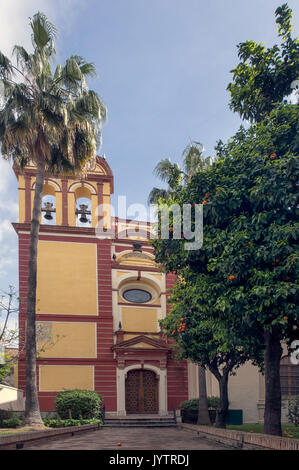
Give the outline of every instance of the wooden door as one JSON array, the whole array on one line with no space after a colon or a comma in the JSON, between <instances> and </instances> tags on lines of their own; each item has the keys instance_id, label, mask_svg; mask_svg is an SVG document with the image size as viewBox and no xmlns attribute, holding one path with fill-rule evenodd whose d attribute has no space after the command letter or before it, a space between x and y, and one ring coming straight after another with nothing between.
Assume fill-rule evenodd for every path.
<instances>
[{"instance_id":1,"label":"wooden door","mask_svg":"<svg viewBox=\"0 0 299 470\"><path fill-rule=\"evenodd\" d=\"M126 382L126 410L127 414L158 414L158 382L155 373L149 370L144 370L140 369L138 370L133 370L128 372Z\"/></svg>"}]
</instances>

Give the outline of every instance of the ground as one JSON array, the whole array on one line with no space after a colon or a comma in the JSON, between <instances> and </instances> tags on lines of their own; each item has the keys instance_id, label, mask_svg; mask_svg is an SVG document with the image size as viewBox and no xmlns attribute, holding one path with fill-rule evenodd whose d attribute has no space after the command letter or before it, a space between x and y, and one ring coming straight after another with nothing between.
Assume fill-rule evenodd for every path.
<instances>
[{"instance_id":1,"label":"ground","mask_svg":"<svg viewBox=\"0 0 299 470\"><path fill-rule=\"evenodd\" d=\"M173 450L177 451L184 450L225 450L230 448L212 441L199 437L188 431L178 428L124 428L120 429L110 428L102 428L102 429L73 436L63 437L40 442L33 443L25 445L24 450ZM116 445L121 442L121 446Z\"/></svg>"}]
</instances>

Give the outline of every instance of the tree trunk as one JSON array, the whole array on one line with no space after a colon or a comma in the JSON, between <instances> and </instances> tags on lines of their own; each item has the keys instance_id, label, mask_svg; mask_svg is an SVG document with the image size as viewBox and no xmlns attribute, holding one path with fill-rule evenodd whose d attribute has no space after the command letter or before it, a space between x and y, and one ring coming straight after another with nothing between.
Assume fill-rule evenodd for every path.
<instances>
[{"instance_id":1,"label":"tree trunk","mask_svg":"<svg viewBox=\"0 0 299 470\"><path fill-rule=\"evenodd\" d=\"M208 408L208 404L206 386L206 373L204 368L200 366L198 366L198 377L199 391L198 414L197 424L200 425L211 425Z\"/></svg>"},{"instance_id":2,"label":"tree trunk","mask_svg":"<svg viewBox=\"0 0 299 470\"><path fill-rule=\"evenodd\" d=\"M280 374L280 362L282 354L281 339L279 333L275 331L266 331L264 335L265 339L265 401L264 424L264 433L268 434L282 436L281 421L281 397Z\"/></svg>"},{"instance_id":3,"label":"tree trunk","mask_svg":"<svg viewBox=\"0 0 299 470\"><path fill-rule=\"evenodd\" d=\"M28 276L27 310L26 321L26 392L24 425L32 427L44 427L40 413L37 390L36 369L36 295L37 273L37 251L41 211L42 196L44 184L45 166L45 161L43 160L38 162L37 169L33 211L31 225L29 253Z\"/></svg>"},{"instance_id":4,"label":"tree trunk","mask_svg":"<svg viewBox=\"0 0 299 470\"><path fill-rule=\"evenodd\" d=\"M215 426L218 428L225 428L226 426L226 420L228 412L229 403L228 398L228 374L224 374L218 378L220 397L220 408L217 410L216 415L216 421Z\"/></svg>"}]
</instances>

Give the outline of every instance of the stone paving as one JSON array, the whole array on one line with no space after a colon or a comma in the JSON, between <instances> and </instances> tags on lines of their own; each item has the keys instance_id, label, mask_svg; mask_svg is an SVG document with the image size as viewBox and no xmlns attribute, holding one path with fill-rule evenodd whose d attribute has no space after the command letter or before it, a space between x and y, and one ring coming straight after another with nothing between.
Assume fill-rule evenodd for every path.
<instances>
[{"instance_id":1,"label":"stone paving","mask_svg":"<svg viewBox=\"0 0 299 470\"><path fill-rule=\"evenodd\" d=\"M109 427L98 430L85 432L81 434L54 439L33 443L29 443L24 446L24 450L177 450L228 450L229 448L221 444L199 437L188 431L179 428L107 428ZM121 446L116 445L121 442Z\"/></svg>"}]
</instances>

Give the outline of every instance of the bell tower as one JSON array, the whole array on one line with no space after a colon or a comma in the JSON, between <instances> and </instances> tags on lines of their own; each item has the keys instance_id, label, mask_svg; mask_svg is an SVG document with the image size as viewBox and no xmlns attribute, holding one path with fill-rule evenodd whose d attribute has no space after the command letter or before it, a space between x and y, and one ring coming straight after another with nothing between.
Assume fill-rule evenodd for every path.
<instances>
[{"instance_id":1,"label":"bell tower","mask_svg":"<svg viewBox=\"0 0 299 470\"><path fill-rule=\"evenodd\" d=\"M116 391L116 374L111 347L114 338L112 303L111 260L111 239L100 239L96 234L96 226L101 221L105 229L111 227L110 207L110 197L113 192L113 174L104 157L96 157L94 164L89 166L84 176L66 175L46 175L42 202L42 211L38 245L37 272L37 305L36 309L38 354L37 367L37 383L41 410L53 410L55 397L59 391L67 389L85 389L99 391L105 398L106 406L111 409L116 408ZM30 164L22 171L14 167L19 187L19 223L13 224L19 239L19 289L21 304L19 316L20 336L20 350L23 351L26 316L26 306L30 231L36 173L36 167ZM20 357L18 368L18 386L25 391L25 352ZM98 211L98 206L104 204L105 212Z\"/></svg>"},{"instance_id":2,"label":"bell tower","mask_svg":"<svg viewBox=\"0 0 299 470\"><path fill-rule=\"evenodd\" d=\"M113 175L111 170L105 159L97 156L94 165L89 167L85 175L77 178L73 175L61 175L57 177L50 175L46 175L45 180L43 197L41 225L54 225L57 227L96 227L98 223L100 215L98 215L97 206L104 204L107 209L110 205L110 195L113 194ZM22 173L18 168L14 168L19 184L19 223L30 223L33 204L35 183L36 167L28 165ZM104 226L110 227L110 214L107 210L103 215L104 219Z\"/></svg>"}]
</instances>

